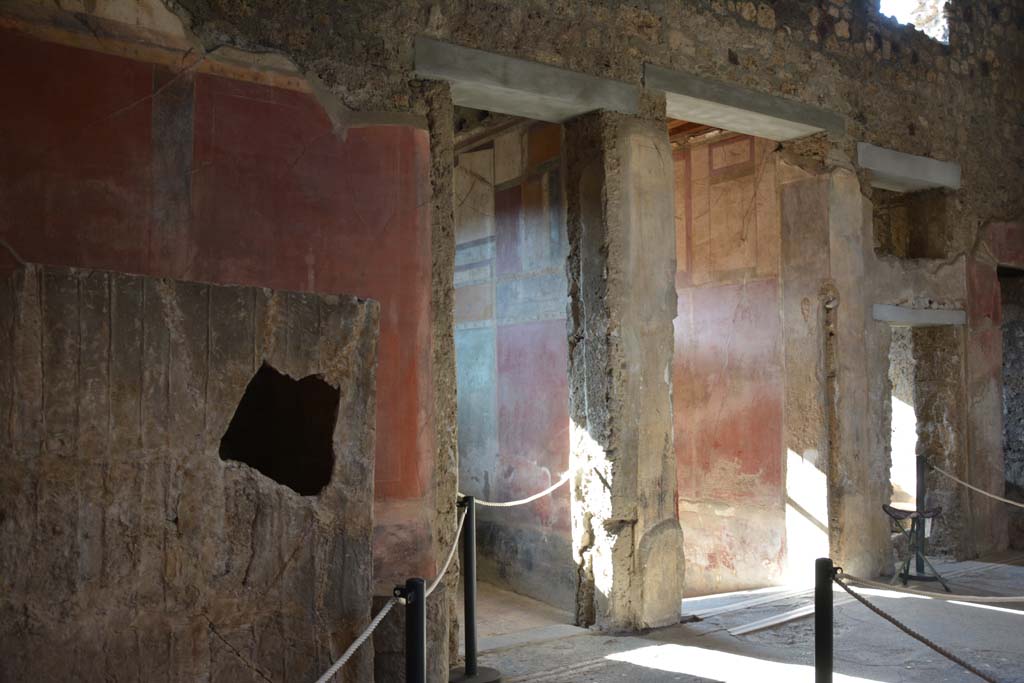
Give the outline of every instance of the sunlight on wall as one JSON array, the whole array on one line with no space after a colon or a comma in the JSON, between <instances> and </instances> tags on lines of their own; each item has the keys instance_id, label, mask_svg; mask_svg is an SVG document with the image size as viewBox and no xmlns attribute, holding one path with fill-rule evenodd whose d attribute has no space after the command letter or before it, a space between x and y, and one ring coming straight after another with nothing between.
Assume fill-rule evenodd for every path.
<instances>
[{"instance_id":1,"label":"sunlight on wall","mask_svg":"<svg viewBox=\"0 0 1024 683\"><path fill-rule=\"evenodd\" d=\"M595 474L595 470L602 471L602 475L609 479L610 474L604 448L592 438L587 429L570 421L570 469L580 472L578 488L573 486L572 524L573 552L578 562L585 551L589 569L593 572L594 587L605 598L610 595L614 577L614 570L611 553L612 541L604 525L592 519L609 519L613 515L610 492ZM581 496L586 502L586 512L578 500Z\"/></svg>"},{"instance_id":2,"label":"sunlight on wall","mask_svg":"<svg viewBox=\"0 0 1024 683\"><path fill-rule=\"evenodd\" d=\"M916 465L917 421L914 407L899 399L894 394L891 399L892 410L891 429L891 464L890 477L893 487L892 502L895 507L912 510L916 508Z\"/></svg>"},{"instance_id":3,"label":"sunlight on wall","mask_svg":"<svg viewBox=\"0 0 1024 683\"><path fill-rule=\"evenodd\" d=\"M786 527L787 563L785 578L787 583L809 584L813 579L815 558L829 556L827 500L827 486L826 475L817 467L818 455L817 450L807 450L804 457L787 448L786 497Z\"/></svg>"},{"instance_id":4,"label":"sunlight on wall","mask_svg":"<svg viewBox=\"0 0 1024 683\"><path fill-rule=\"evenodd\" d=\"M605 659L623 662L650 669L699 677L723 683L748 683L752 681L774 681L792 683L811 683L814 679L814 666L781 663L746 656L682 645L665 644L639 648L635 650L608 655ZM832 679L837 683L882 683L874 680L835 673ZM638 676L636 680L644 680Z\"/></svg>"},{"instance_id":5,"label":"sunlight on wall","mask_svg":"<svg viewBox=\"0 0 1024 683\"><path fill-rule=\"evenodd\" d=\"M912 24L930 37L943 43L948 43L948 23L943 8L946 0L881 0L880 5L881 14L892 17L903 24Z\"/></svg>"}]
</instances>

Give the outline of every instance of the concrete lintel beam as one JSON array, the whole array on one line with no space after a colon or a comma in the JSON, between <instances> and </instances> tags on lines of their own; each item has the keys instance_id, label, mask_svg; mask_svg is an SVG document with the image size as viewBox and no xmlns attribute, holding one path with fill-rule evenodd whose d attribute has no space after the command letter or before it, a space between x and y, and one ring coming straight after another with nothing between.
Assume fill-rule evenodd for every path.
<instances>
[{"instance_id":1,"label":"concrete lintel beam","mask_svg":"<svg viewBox=\"0 0 1024 683\"><path fill-rule=\"evenodd\" d=\"M936 188L960 189L961 180L961 169L958 163L938 160L896 151L859 141L857 148L858 156L858 165L869 172L872 187L898 192L908 192Z\"/></svg>"},{"instance_id":2,"label":"concrete lintel beam","mask_svg":"<svg viewBox=\"0 0 1024 683\"><path fill-rule=\"evenodd\" d=\"M905 306L878 304L873 304L873 317L876 321L889 323L898 326L908 326L915 327L953 325L966 325L966 314L964 310L958 309L917 309Z\"/></svg>"},{"instance_id":3,"label":"concrete lintel beam","mask_svg":"<svg viewBox=\"0 0 1024 683\"><path fill-rule=\"evenodd\" d=\"M839 134L845 130L845 120L838 114L819 108L725 83L702 78L647 63L644 68L645 86L666 92L667 112L670 117L778 141L789 140L824 131Z\"/></svg>"},{"instance_id":4,"label":"concrete lintel beam","mask_svg":"<svg viewBox=\"0 0 1024 683\"><path fill-rule=\"evenodd\" d=\"M458 105L557 123L594 110L609 110L629 114L637 114L640 91L639 87L534 62L455 45L420 36L415 40L415 72L418 77L450 81L453 101Z\"/></svg>"}]
</instances>

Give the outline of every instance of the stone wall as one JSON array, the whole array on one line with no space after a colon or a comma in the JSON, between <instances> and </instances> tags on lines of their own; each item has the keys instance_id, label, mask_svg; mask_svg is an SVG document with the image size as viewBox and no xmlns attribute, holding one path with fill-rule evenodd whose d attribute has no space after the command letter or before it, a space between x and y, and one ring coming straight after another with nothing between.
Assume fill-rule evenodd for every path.
<instances>
[{"instance_id":1,"label":"stone wall","mask_svg":"<svg viewBox=\"0 0 1024 683\"><path fill-rule=\"evenodd\" d=\"M190 13L192 27L208 46L230 40L246 46L278 49L312 72L352 110L407 110L412 69L412 38L417 34L632 83L641 83L644 61L822 106L846 117L848 138L962 163L965 189L958 206L951 208L955 250L970 248L976 229L993 217L1011 217L1023 212L1022 200L1005 174L1021 174L1011 160L1021 155L1021 142L1011 121L1023 95L1017 74L1021 58L1021 3L1017 0L992 1L980 9L974 0L952 1L948 47L879 13L873 0L782 0L772 3L699 0L694 2L582 3L565 0L533 9L507 0L478 3L439 2L435 0L373 1L298 10L267 0L227 4L216 0L187 0L175 4Z\"/></svg>"},{"instance_id":2,"label":"stone wall","mask_svg":"<svg viewBox=\"0 0 1024 683\"><path fill-rule=\"evenodd\" d=\"M963 329L949 326L921 327L913 329L913 344L916 368L914 397L918 422L917 453L949 472L957 473L966 459L965 413L962 409L963 379ZM967 491L934 471L927 475L925 507L943 507L942 515L934 521L928 543L929 553L969 557L975 552L969 537L969 511L967 507Z\"/></svg>"},{"instance_id":3,"label":"stone wall","mask_svg":"<svg viewBox=\"0 0 1024 683\"><path fill-rule=\"evenodd\" d=\"M317 677L364 628L371 614L375 382L379 305L355 297L290 293L255 288L215 286L95 271L26 266L5 275L0 288L0 409L5 415L0 446L0 679L33 681L114 680L308 681ZM318 495L302 495L238 461L222 459L221 442L251 379L264 363L294 380L316 376L337 392L329 436L333 457L329 481ZM343 672L345 682L370 680L372 652L364 647ZM284 467L298 466L291 452L274 453Z\"/></svg>"},{"instance_id":4,"label":"stone wall","mask_svg":"<svg viewBox=\"0 0 1024 683\"><path fill-rule=\"evenodd\" d=\"M929 266L939 273L955 270L960 255L969 253L968 273L971 323L966 346L969 462L964 465L973 481L990 488L1003 482L999 405L1000 346L989 308L994 261L983 245L982 226L1024 215L1020 159L1024 143L1014 123L1023 98L1020 79L1022 7L1020 0L979 3L969 0L950 2L950 41L947 47L879 15L875 3L859 0L781 0L771 3L698 0L694 2L582 3L566 0L534 6L508 0L461 4L447 0L372 0L356 3L281 3L270 0L168 0L167 5L185 19L190 32L162 64L179 68L153 92L152 80L143 77L138 102L150 102L194 73L230 67L217 58L247 48L244 58L254 63L280 52L294 60L318 97L338 139L346 139L356 122L414 123L429 129L429 200L421 192L412 206L429 208L430 263L429 326L430 410L419 433L433 438L422 498L403 509L429 518L413 530L428 530L434 558L444 553L453 537L456 423L452 277L455 242L452 218L452 105L448 86L415 79L412 45L417 34L640 85L646 61L829 109L845 118L847 130L822 143L821 161L844 167L857 140L961 163L964 187L945 205L942 238L929 241L929 255L941 255L950 261ZM803 277L797 297L784 291L785 324L818 331L785 348L787 358L808 360L807 368L825 373L795 393L787 389L786 404L808 409L791 432L806 447L844 444L854 469L838 479L852 482L849 492L871 491L860 503L872 508L876 490L884 487L884 457L858 464L857 449L884 449L881 418L873 414L888 388L884 367L887 339L864 314L876 293L863 291L877 273L853 263L838 283ZM109 18L80 17L30 2L36 10L58 13L61 26L82 47L101 52L114 43ZM999 512L983 502L975 504L973 536L981 549L1000 546ZM842 408L853 408L845 441L822 436L821 426L843 412L823 388L834 376L848 399ZM823 239L826 250L856 252L865 240L845 229ZM843 180L844 211L852 216L868 184ZM810 184L801 182L789 199L803 201ZM151 53L151 44L131 44L132 54ZM570 376L570 396L584 389L578 383ZM810 256L797 248L793 261Z\"/></svg>"},{"instance_id":5,"label":"stone wall","mask_svg":"<svg viewBox=\"0 0 1024 683\"><path fill-rule=\"evenodd\" d=\"M320 82L343 119L365 111L422 112L411 50L416 34L635 84L642 83L643 63L649 62L823 107L845 117L846 130L829 141L819 159L843 167L857 140L961 163L964 188L944 207L943 236L928 243L950 260L975 248L982 225L1024 214L1020 159L1024 142L1012 124L1022 102L1020 34L1024 8L1019 0L987 3L983 8L971 0L951 2L948 47L880 15L875 2L827 0L763 3L711 0L683 3L600 4L563 1L534 8L517 2L456 3L431 1L369 2L295 8L264 0L228 4L215 0L182 0L175 5L208 49L227 41L247 48L283 51ZM840 371L835 388L845 400L831 404L833 416L847 414L844 423L831 423L832 437L803 433L812 441L840 446L852 469L833 471L855 503L847 520L835 508L832 521L858 536L852 525L883 497L888 467L884 457L856 460L867 449L884 453L883 419L879 414L888 385L885 370L888 337L864 315L875 294L862 291L871 264L861 252L863 224L851 219L859 209L858 195L870 191L855 179L841 182L846 224L831 239L833 253L855 252L835 263L843 270L835 285L820 280L810 298L815 302L822 287L842 294L841 301L826 294L822 299L845 307L835 315L834 353L835 365L824 364L828 374ZM998 424L972 416L971 465L983 483L1002 470ZM982 549L1000 546L998 514L983 506L975 517L983 527L972 533ZM967 359L972 385L991 394L988 366ZM883 556L884 540L848 546L850 555ZM884 533L884 520L869 519L873 537ZM975 409L986 414L999 409L987 399ZM812 386L801 400L824 395ZM870 354L863 347L865 330L869 330ZM875 561L866 559L864 569L873 570ZM819 403L813 414L830 411Z\"/></svg>"}]
</instances>

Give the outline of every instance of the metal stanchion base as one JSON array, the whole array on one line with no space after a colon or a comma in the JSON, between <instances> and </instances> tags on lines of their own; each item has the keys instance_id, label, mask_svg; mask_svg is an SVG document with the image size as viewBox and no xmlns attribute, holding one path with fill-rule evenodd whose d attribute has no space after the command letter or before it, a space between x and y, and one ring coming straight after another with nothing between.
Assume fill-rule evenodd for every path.
<instances>
[{"instance_id":1,"label":"metal stanchion base","mask_svg":"<svg viewBox=\"0 0 1024 683\"><path fill-rule=\"evenodd\" d=\"M482 666L478 666L476 675L466 675L463 667L459 667L451 670L450 674L449 683L500 683L501 679L501 673L494 669Z\"/></svg>"}]
</instances>

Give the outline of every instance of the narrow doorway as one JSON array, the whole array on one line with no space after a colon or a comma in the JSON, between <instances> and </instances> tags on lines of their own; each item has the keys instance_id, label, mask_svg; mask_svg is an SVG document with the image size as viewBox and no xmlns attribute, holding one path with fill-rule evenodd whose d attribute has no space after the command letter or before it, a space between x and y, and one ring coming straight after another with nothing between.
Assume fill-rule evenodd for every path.
<instances>
[{"instance_id":1,"label":"narrow doorway","mask_svg":"<svg viewBox=\"0 0 1024 683\"><path fill-rule=\"evenodd\" d=\"M1001 296L1002 327L1003 431L1004 464L1007 496L1016 500L1024 501L1024 270L1000 267L998 271ZM1011 507L1009 514L1009 543L1013 549L1024 549L1024 511Z\"/></svg>"},{"instance_id":2,"label":"narrow doorway","mask_svg":"<svg viewBox=\"0 0 1024 683\"><path fill-rule=\"evenodd\" d=\"M891 503L894 507L907 510L916 510L917 499L917 438L918 422L914 402L915 370L912 327L892 327L889 357L890 403L890 480L892 487Z\"/></svg>"},{"instance_id":3,"label":"narrow doorway","mask_svg":"<svg viewBox=\"0 0 1024 683\"><path fill-rule=\"evenodd\" d=\"M524 498L555 483L569 467L568 362L566 323L568 241L562 187L562 126L457 106L455 138L454 201L456 233L455 292L455 334L458 406L460 491L483 500L501 502ZM477 507L478 629L482 639L573 622L577 572L573 561L569 486L563 486L539 500L514 508Z\"/></svg>"}]
</instances>

